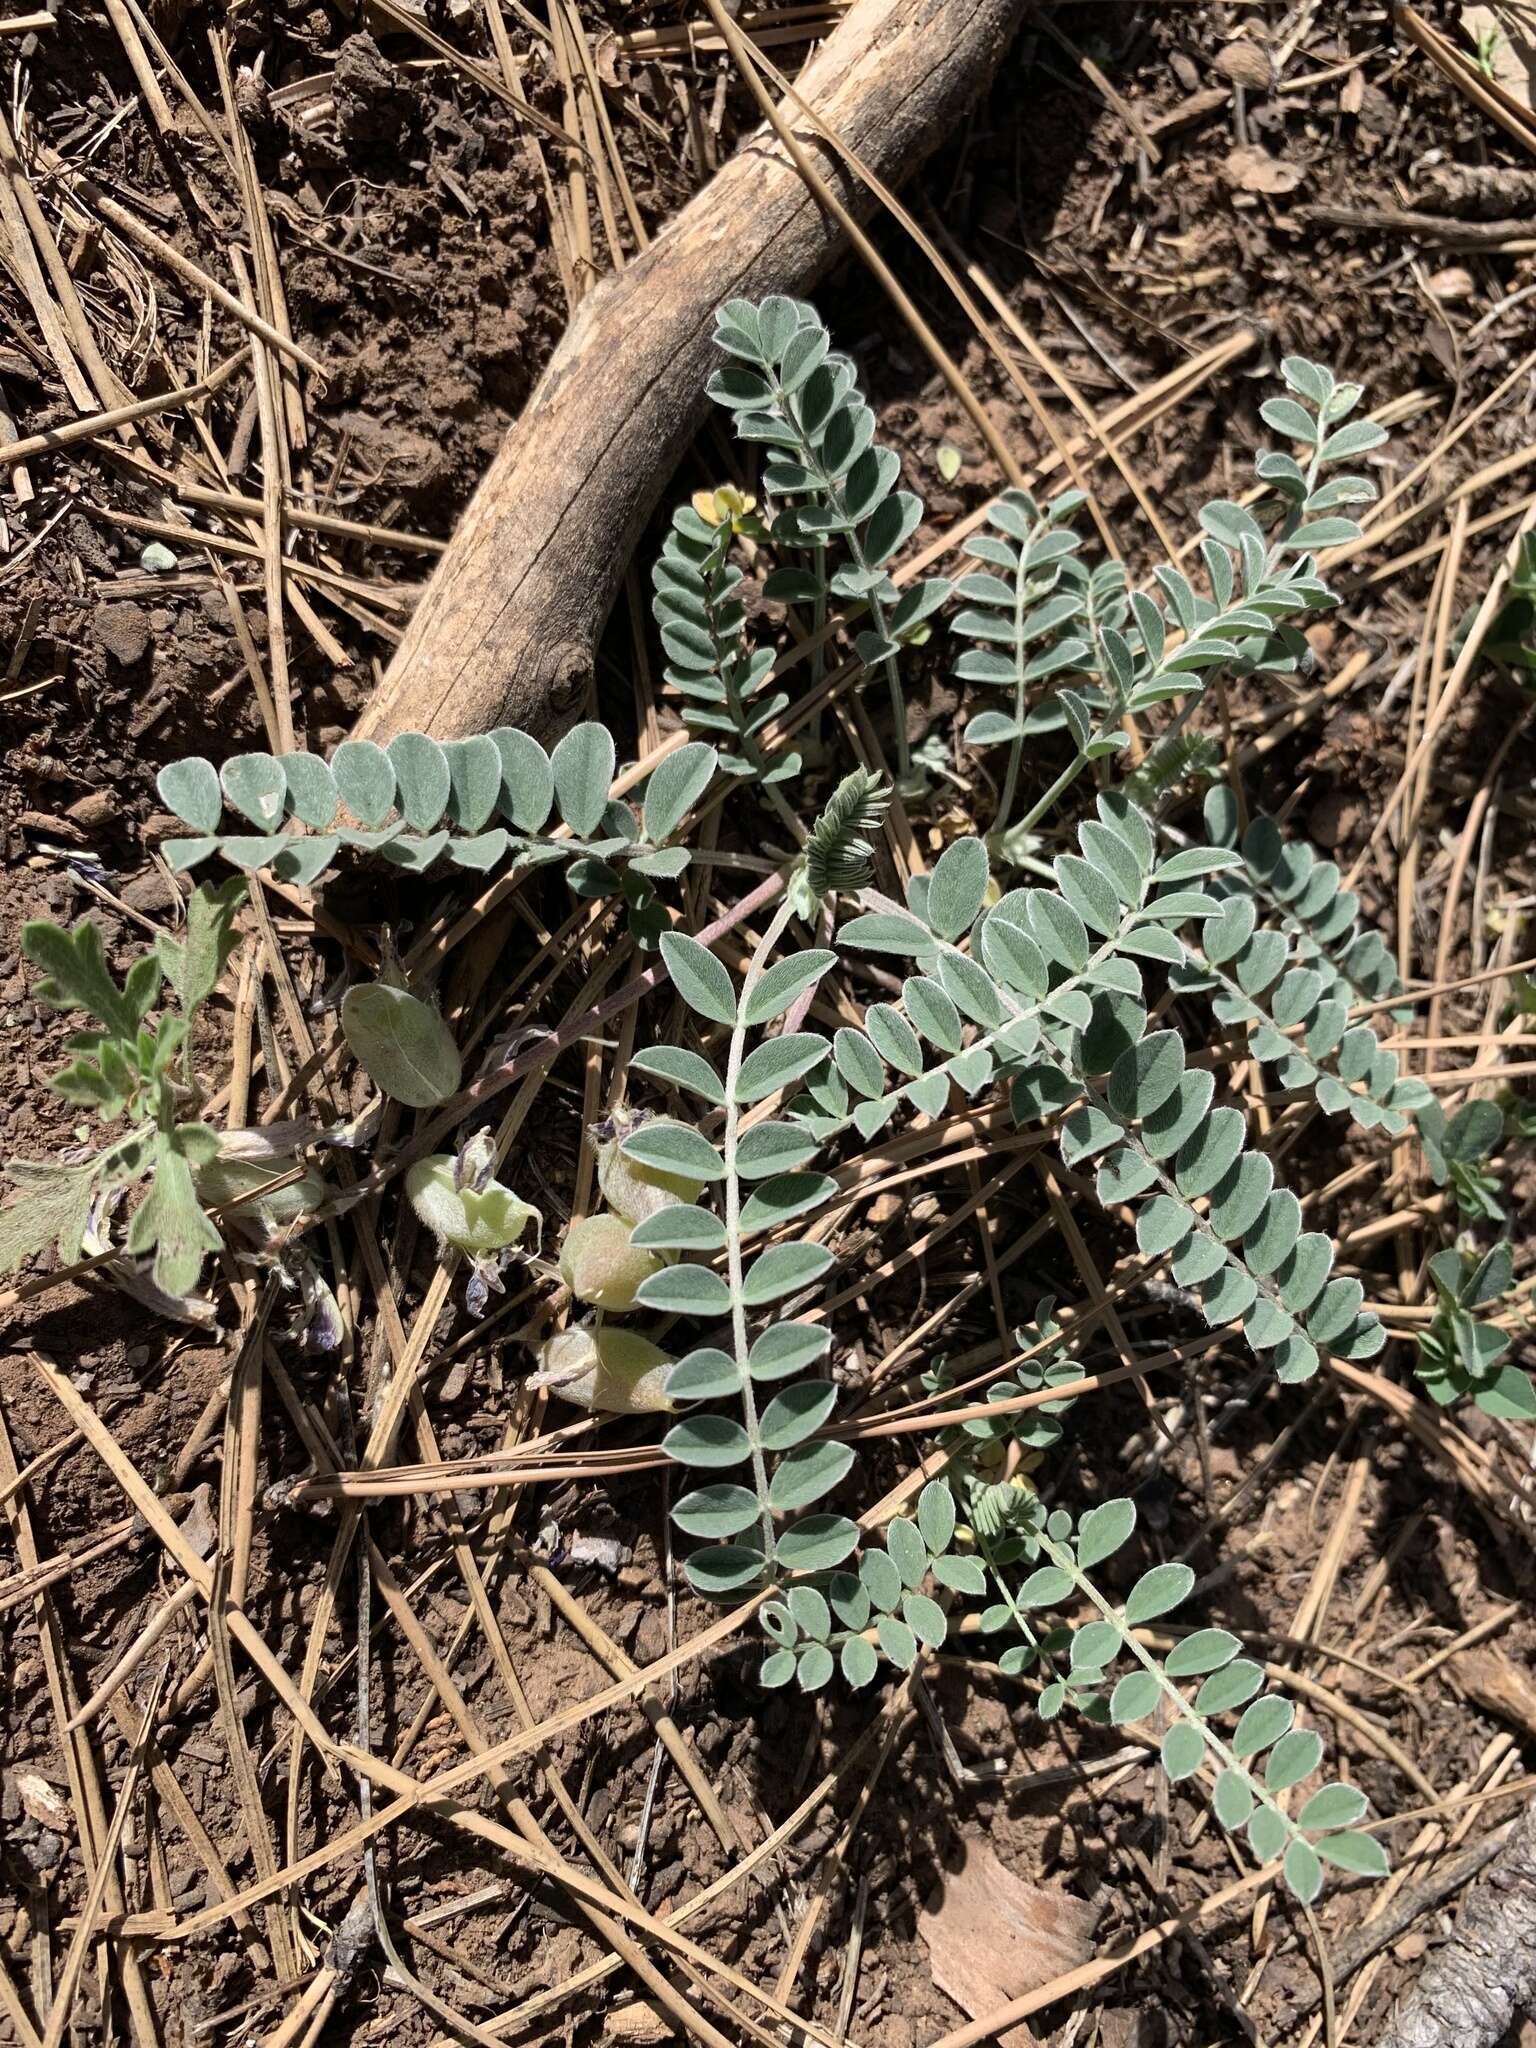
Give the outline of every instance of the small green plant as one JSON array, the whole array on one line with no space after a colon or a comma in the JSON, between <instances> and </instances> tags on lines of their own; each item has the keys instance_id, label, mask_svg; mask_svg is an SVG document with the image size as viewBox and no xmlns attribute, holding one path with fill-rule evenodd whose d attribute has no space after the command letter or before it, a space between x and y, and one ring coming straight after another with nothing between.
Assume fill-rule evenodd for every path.
<instances>
[{"instance_id":1,"label":"small green plant","mask_svg":"<svg viewBox=\"0 0 1536 2048\"><path fill-rule=\"evenodd\" d=\"M1421 1106L1418 1116L1420 1137L1435 1185L1450 1188L1463 1224L1506 1221L1506 1213L1501 1204L1502 1185L1489 1162L1502 1147L1505 1135L1505 1114L1498 1104L1484 1098L1473 1098L1447 1119L1437 1100Z\"/></svg>"},{"instance_id":2,"label":"small green plant","mask_svg":"<svg viewBox=\"0 0 1536 2048\"><path fill-rule=\"evenodd\" d=\"M82 1012L93 1022L67 1041L72 1058L49 1082L66 1100L93 1114L102 1125L127 1127L83 1160L66 1165L11 1160L6 1170L21 1194L0 1211L0 1271L10 1271L31 1253L55 1244L66 1261L77 1259L94 1211L147 1180L148 1187L129 1220L125 1248L130 1255L152 1255L154 1283L168 1295L182 1295L195 1285L206 1256L224 1243L198 1195L197 1174L219 1157L219 1134L198 1119L201 1097L192 1056L192 1029L199 1009L212 993L236 940L234 915L245 888L235 880L216 888L200 887L189 900L184 938L159 935L153 949L134 961L120 986L106 965L99 928L87 918L68 931L46 920L33 921L22 929L22 952L45 976L34 988L37 999L60 1012ZM168 984L175 1002L161 1005L162 985Z\"/></svg>"},{"instance_id":3,"label":"small green plant","mask_svg":"<svg viewBox=\"0 0 1536 2048\"><path fill-rule=\"evenodd\" d=\"M1338 467L1381 444L1356 387L1297 357L1263 416L1288 446L1259 455L1253 500L1205 506L1197 548L1141 577L1091 555L1075 525L1082 499L1005 491L972 533L958 584L901 568L923 515L844 358L809 305L774 297L720 308L721 367L709 385L760 476L696 495L673 515L652 580L666 679L695 738L664 755L635 809L613 797L617 742L589 721L546 750L513 729L442 745L419 733L310 753L174 763L160 794L196 835L174 849L182 868L216 855L306 889L347 849L445 878L510 862L519 881L556 862L579 895L618 898L666 996L626 1047L625 1100L592 1129L598 1200L540 1257L541 1219L483 1129L455 1148L383 1159L369 1193L403 1173L405 1197L444 1257L468 1261L465 1307L479 1316L513 1262L547 1294L524 1330L534 1390L653 1430L686 1481L672 1511L691 1588L710 1600L754 1599L763 1629L763 1686L859 1686L980 1645L1007 1680L1036 1689L1038 1712L1153 1729L1170 1781L1206 1781L1215 1817L1310 1902L1327 1863L1369 1875L1386 1868L1356 1789L1314 1779L1324 1748L1229 1630L1172 1623L1195 1591L1187 1565L1155 1561L1112 1597L1137 1518L1129 1500L1055 1504L1060 1445L1098 1305L1042 1297L1012 1359L960 1384L942 1359L911 1362L927 1391L925 1475L912 1511L874 1529L833 1358L844 1294L829 1292L845 1217L873 1151L922 1141L952 1113L989 1132L1011 1115L1026 1149L1053 1149L1083 1211L1123 1250L1116 1285L1239 1357L1250 1352L1281 1386L1378 1356L1388 1336L1329 1234L1277 1172L1291 1131L1322 1115L1363 1144L1393 1145L1415 1129L1466 1221L1498 1220L1489 1105L1446 1119L1369 1021L1403 995L1391 955L1333 862L1265 816L1245 816L1200 706L1215 685L1306 669L1305 620L1334 606L1317 551L1353 540L1373 483ZM50 1237L76 1247L98 1192L149 1175L128 1241L183 1283L218 1239L195 1198L215 1140L199 1123L185 1028L223 966L238 883L193 895L185 965L160 955L112 983L90 927L28 939L51 999L85 1005L105 1028L82 1043L68 1086L133 1129L85 1166L20 1169L56 1193L6 1208L11 1262ZM900 796L941 854L894 872L893 788L872 767L853 767L816 808L781 663L779 604L805 614L817 681L883 686ZM1452 1249L1430 1263L1440 1307L1422 1342L1419 1373L1432 1397L1528 1417L1532 1393L1486 1310L1510 1282L1507 1246L1471 1263ZM394 965L340 1006L346 1053L394 1102L479 1110L450 1026ZM741 952L655 890L689 866L688 823L728 791L751 828L763 807L794 833L796 856L742 911ZM955 734L908 747L908 660L946 617L968 703ZM930 802L933 774L990 789L972 826ZM762 863L721 848L712 826L701 843L721 872ZM182 1007L149 1030L163 964ZM1124 759L1133 728L1150 743L1133 773Z\"/></svg>"},{"instance_id":4,"label":"small green plant","mask_svg":"<svg viewBox=\"0 0 1536 2048\"><path fill-rule=\"evenodd\" d=\"M1536 1380L1506 1359L1512 1343L1509 1334L1476 1313L1493 1305L1508 1291L1513 1275L1512 1251L1508 1242L1501 1242L1479 1257L1451 1247L1428 1261L1436 1298L1435 1318L1419 1339L1418 1376L1433 1400L1445 1407L1466 1398L1490 1415L1526 1423L1536 1418Z\"/></svg>"}]
</instances>

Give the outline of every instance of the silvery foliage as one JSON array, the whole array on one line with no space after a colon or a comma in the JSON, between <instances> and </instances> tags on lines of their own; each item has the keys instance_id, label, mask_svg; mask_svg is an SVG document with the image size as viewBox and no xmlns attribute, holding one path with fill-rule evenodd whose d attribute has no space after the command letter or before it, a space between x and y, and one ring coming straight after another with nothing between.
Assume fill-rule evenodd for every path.
<instances>
[{"instance_id":1,"label":"silvery foliage","mask_svg":"<svg viewBox=\"0 0 1536 2048\"><path fill-rule=\"evenodd\" d=\"M608 795L616 764L615 741L606 727L591 721L572 727L549 753L528 734L513 728L443 743L418 732L400 733L384 748L369 740L345 740L327 759L309 752L240 754L218 768L202 757L182 758L163 769L157 783L161 799L197 836L168 841L163 850L173 869L186 870L217 854L235 866L305 887L314 885L344 847L371 854L415 872L444 860L460 869L485 873L511 856L521 868L564 860L572 888L584 896L625 895L635 936L651 945L663 922L653 884L680 875L691 859L687 848L666 844L716 772L715 748L692 742L662 760L647 781L640 811ZM255 831L224 829L226 806ZM555 813L566 830L560 837L549 828Z\"/></svg>"},{"instance_id":2,"label":"silvery foliage","mask_svg":"<svg viewBox=\"0 0 1536 2048\"><path fill-rule=\"evenodd\" d=\"M1086 567L1070 522L1078 502L1005 493L969 545L978 568L959 584L960 679L990 694L964 731L970 745L1009 748L997 823L1027 834L1092 763L1108 778L1132 716L1181 699L1149 772L1102 782L1069 842L1022 887L992 853L1015 835L957 837L897 903L871 888L871 851L890 794L864 770L847 777L812 828L798 871L740 967L657 915L649 887L688 860L670 841L719 769L782 803L801 761L773 736L788 695L774 687L774 650L753 640L735 547L749 527L719 492L674 517L653 582L667 669L697 740L656 769L640 815L609 799L615 743L601 726L579 726L550 754L513 730L442 746L417 734L310 755L176 763L160 793L196 834L174 857L185 867L213 854L307 884L348 844L419 869L441 856L468 870L569 858L576 887L628 894L687 1014L676 1039L635 1052L632 1073L667 1099L621 1140L630 1160L703 1190L635 1223L631 1243L669 1258L638 1287L639 1308L682 1320L698 1339L669 1367L667 1452L688 1474L673 1520L697 1544L685 1567L702 1595L760 1597L766 1685L866 1684L947 1641L956 1604L970 1600L1006 1671L1038 1674L1041 1714L1166 1724L1161 1761L1173 1780L1208 1773L1215 1814L1308 1901L1327 1861L1360 1873L1386 1868L1352 1786L1301 1793L1323 1750L1227 1631L1197 1628L1165 1653L1144 1639L1192 1590L1186 1566L1157 1563L1114 1600L1098 1574L1135 1534L1130 1502L1048 1512L1029 1474L1060 1436L1078 1367L1049 1300L1021 1340L1025 1361L987 1394L998 1413L941 1428L948 1468L875 1538L839 1507L856 1459L836 1433L828 1284L838 1164L900 1119L1001 1091L1020 1124L1041 1126L1134 1235L1143 1279L1168 1271L1213 1328L1234 1331L1286 1383L1381 1349L1383 1328L1263 1153L1202 1055L1229 1038L1271 1071L1277 1096L1393 1138L1426 1103L1352 1005L1397 993L1390 960L1331 864L1260 819L1241 832L1222 792L1207 805L1205 843L1181 844L1153 813L1202 756L1181 725L1213 677L1299 668L1308 657L1298 621L1333 604L1314 554L1357 534L1342 510L1375 494L1366 478L1322 472L1383 438L1326 370L1293 357L1265 419L1303 453L1260 456L1261 501L1205 508L1196 582L1171 564L1134 590L1117 564ZM716 334L727 360L710 385L744 441L762 446L766 509L749 530L777 558L763 591L851 632L858 679L884 676L909 789L900 659L952 596L942 579L902 580L893 567L923 514L856 383L810 306L780 298L722 307ZM1497 1272L1461 1274L1435 1272L1445 1309L1447 1399L1500 1363L1473 1315ZM1026 742L1062 743L1067 763L1016 821ZM873 955L889 987L861 1006L862 974L846 978L839 1021L818 995L828 975ZM404 1085L436 1101L458 1078L442 1058ZM375 1061L397 1038L393 1017L369 1017ZM221 831L226 802L255 833ZM546 832L556 806L571 837Z\"/></svg>"},{"instance_id":3,"label":"silvery foliage","mask_svg":"<svg viewBox=\"0 0 1536 2048\"><path fill-rule=\"evenodd\" d=\"M1018 1121L1050 1124L1069 1168L1096 1162L1094 1186L1108 1211L1130 1217L1147 1276L1168 1267L1213 1328L1232 1327L1284 1382L1311 1377L1323 1356L1369 1359L1384 1343L1382 1326L1249 1136L1245 1115L1187 1049L1238 1033L1283 1094L1396 1136L1428 1097L1349 1007L1397 990L1389 958L1331 865L1263 820L1238 835L1216 796L1205 845L1171 845L1140 802L1104 787L1044 885L999 889L987 841L960 837L896 904L868 889L827 945L786 955L788 915L775 918L741 978L680 933L662 942L673 978L715 1060L691 1046L655 1047L636 1063L703 1104L699 1119L639 1134L637 1156L706 1185L692 1213L641 1226L657 1244L715 1255L722 1271L675 1266L644 1284L643 1301L732 1331L681 1360L668 1387L680 1404L730 1398L733 1414L701 1407L670 1430L665 1444L697 1483L678 1505L679 1526L706 1542L688 1564L696 1588L723 1598L768 1588L766 1682L818 1689L840 1664L855 1684L944 1634L956 1599L983 1599L982 1630L1009 1630L1005 1669L1041 1668L1042 1708L1129 1722L1166 1709L1165 1768L1180 1780L1210 1765L1215 1813L1311 1900L1325 1860L1359 1872L1386 1868L1354 1788L1326 1785L1293 1811L1289 1794L1318 1768L1322 1746L1225 1631L1197 1630L1160 1659L1137 1634L1184 1599L1193 1581L1185 1566L1156 1566L1116 1603L1092 1574L1133 1532L1131 1504L1048 1515L1030 1484L985 1463L1003 1441L1033 1459L1058 1436L1067 1399L952 1431L954 1525L930 1482L916 1522L895 1524L879 1549L824 1504L854 1463L834 1434L835 1385L808 1374L829 1344L813 1302L832 1263L812 1223L837 1187L814 1163L823 1148L1003 1087ZM1205 590L1170 565L1134 591L1117 565L1086 568L1069 521L1078 501L1005 494L970 547L983 568L958 586L962 681L1009 692L965 729L971 744L1011 748L1000 822L1008 823L1025 741L1065 732L1072 757L1023 822L1043 817L1087 766L1122 751L1124 719L1178 697L1187 713L1214 675L1297 669L1309 659L1299 621L1333 603L1313 554L1358 532L1338 509L1375 495L1363 477L1321 478L1326 465L1378 445L1380 429L1347 421L1360 393L1296 358L1265 417L1307 453L1260 458L1267 503L1207 507L1199 556ZM839 598L853 615L861 669L889 675L898 739L904 726L896 665L904 629L921 628L948 593L922 584L909 612L890 563L921 518L843 360L807 307L772 301L722 309L719 337L731 360L710 386L745 440L766 443L764 537L811 560L768 573L764 594L818 607ZM729 522L679 513L656 576L656 612L685 715L731 754L730 772L783 786L800 764L764 740L787 700L772 693L772 649L753 646ZM804 1002L845 953L897 961L903 980L851 1026L805 1030ZM1045 1303L1036 1352L992 1401L1067 1385L1076 1373ZM1132 786L1158 800L1201 755L1176 727L1162 742L1166 769ZM1030 1610L1087 1602L1098 1617L1081 1628L1034 1626ZM797 1239L747 1258L753 1233L793 1221ZM773 1094L785 1098L770 1119L742 1128L742 1112ZM792 1006L797 1028L753 1039ZM1160 996L1174 997L1169 1025L1150 1028Z\"/></svg>"},{"instance_id":4,"label":"silvery foliage","mask_svg":"<svg viewBox=\"0 0 1536 2048\"><path fill-rule=\"evenodd\" d=\"M1148 586L1128 590L1118 563L1087 571L1078 560L1080 537L1065 523L1083 500L1073 491L1042 507L1028 492L1008 491L989 510L985 529L965 544L982 566L956 586L967 607L952 620L952 631L973 643L955 667L961 680L1006 691L1005 710L982 712L965 730L968 744L1011 747L997 825L1013 826L1012 802L1024 740L1064 722L1074 743L1074 757L1019 823L1026 830L1045 814L1086 767L1127 747L1124 720L1172 699L1183 699L1182 723L1214 675L1285 674L1307 667L1312 659L1298 621L1338 602L1317 572L1316 551L1358 538L1360 528L1342 509L1374 500L1376 488L1364 475L1323 472L1380 446L1387 436L1376 422L1348 419L1362 396L1360 385L1338 383L1324 367L1290 356L1281 367L1291 395L1269 399L1260 410L1268 425L1303 449L1304 460L1273 450L1257 457L1257 475L1272 495L1257 511L1230 500L1211 501L1200 513L1203 590L1174 563L1158 565Z\"/></svg>"},{"instance_id":5,"label":"silvery foliage","mask_svg":"<svg viewBox=\"0 0 1536 2048\"><path fill-rule=\"evenodd\" d=\"M997 1580L1004 1597L982 1615L983 1627L1017 1627L1028 1646L1018 1668L1035 1662L1044 1681L1036 1709L1049 1720L1070 1704L1090 1719L1113 1724L1166 1721L1159 1749L1160 1766L1174 1783L1209 1775L1211 1808L1224 1829L1242 1833L1260 1864L1282 1859L1283 1883L1307 1904L1322 1890L1324 1862L1353 1873L1383 1877L1389 1865L1379 1841L1356 1827L1369 1810L1365 1794L1336 1781L1312 1790L1293 1812L1285 1796L1319 1772L1325 1750L1320 1734L1297 1726L1294 1704L1267 1688L1263 1666L1244 1655L1240 1638L1221 1628L1202 1628L1183 1634L1165 1654L1148 1643L1145 1632L1187 1600L1196 1574L1183 1562L1160 1562L1139 1575L1122 1601L1107 1596L1094 1575L1131 1540L1137 1513L1130 1499L1106 1500L1075 1519L1063 1509L1047 1513L1037 1497L1013 1534L989 1550L994 1576L1013 1563L1033 1566L1014 1582ZM1092 1609L1094 1618L1073 1627L1062 1624L1036 1632L1028 1616L1063 1606ZM1229 1729L1215 1725L1235 1715Z\"/></svg>"},{"instance_id":6,"label":"silvery foliage","mask_svg":"<svg viewBox=\"0 0 1536 2048\"><path fill-rule=\"evenodd\" d=\"M854 635L854 651L863 671L885 677L891 701L900 783L911 780L899 662L903 646L922 635L951 592L947 580L926 578L899 589L889 567L916 529L924 508L914 493L898 488L900 457L875 441L876 417L860 391L852 361L832 350L828 332L811 306L784 296L754 304L735 299L718 310L715 339L729 360L710 380L709 395L730 412L737 437L765 449L762 484L774 507L760 528L778 555L789 551L803 560L775 568L762 586L765 597L819 608L835 598L868 620ZM765 695L775 666L772 648L753 648L744 636L745 610L737 595L742 577L728 561L730 527L713 528L690 509L678 513L655 575L655 611L669 661L667 678L684 696L689 725L719 738L726 767L773 783L787 780L800 770L797 754L763 751L762 731L790 701L782 690Z\"/></svg>"},{"instance_id":7,"label":"silvery foliage","mask_svg":"<svg viewBox=\"0 0 1536 2048\"><path fill-rule=\"evenodd\" d=\"M963 1589L983 1601L976 1621L983 1636L999 1639L998 1666L1009 1677L1032 1673L1041 1681L1036 1711L1051 1720L1068 1708L1102 1725L1163 1719L1160 1764L1174 1783L1206 1775L1213 1812L1228 1831L1243 1831L1261 1863L1282 1857L1284 1882L1306 1902L1321 1890L1321 1860L1356 1872L1386 1873L1386 1859L1374 1838L1354 1831L1368 1804L1356 1788L1334 1783L1312 1793L1293 1816L1282 1796L1317 1772L1324 1752L1320 1736L1295 1728L1291 1703L1265 1690L1265 1674L1229 1630L1190 1628L1161 1656L1144 1632L1187 1600L1195 1575L1184 1563L1161 1563L1140 1574L1122 1602L1107 1597L1093 1575L1125 1546L1136 1529L1136 1508L1129 1499L1110 1499L1075 1519L1064 1510L1049 1511L1028 1475L1060 1438L1083 1368L1067 1353L1050 1298L1044 1298L1031 1325L1014 1333L1025 1356L1012 1377L991 1383L987 1399L996 1414L970 1418L940 1433L951 1454L949 1475L976 1551L949 1561L971 1573ZM1048 1619L1051 1609L1088 1605L1095 1618L1076 1627ZM1011 1406L1018 1396L1057 1390L1061 1397L1026 1410ZM946 1393L948 1376L939 1371L924 1378L930 1394Z\"/></svg>"}]
</instances>

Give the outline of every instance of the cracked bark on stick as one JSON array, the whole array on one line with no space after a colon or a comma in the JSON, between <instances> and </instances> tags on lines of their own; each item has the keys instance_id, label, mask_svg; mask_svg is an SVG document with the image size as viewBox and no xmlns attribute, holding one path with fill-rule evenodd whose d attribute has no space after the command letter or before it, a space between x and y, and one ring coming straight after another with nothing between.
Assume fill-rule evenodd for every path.
<instances>
[{"instance_id":1,"label":"cracked bark on stick","mask_svg":"<svg viewBox=\"0 0 1536 2048\"><path fill-rule=\"evenodd\" d=\"M1431 1957L1411 1992L1401 2000L1375 2048L1487 2048L1506 2034L1516 2013L1536 2009L1536 1804L1528 1806L1486 1874L1467 1898L1450 1940Z\"/></svg>"},{"instance_id":2,"label":"cracked bark on stick","mask_svg":"<svg viewBox=\"0 0 1536 2048\"><path fill-rule=\"evenodd\" d=\"M639 259L598 286L579 308L522 416L511 429L452 538L357 731L381 741L406 728L454 738L510 722L547 737L569 719L586 691L599 635L645 521L703 418L714 308L729 297L808 292L844 243L769 130L758 129ZM858 0L797 80L797 91L883 181L895 185L949 132L990 76L1028 0ZM789 105L785 112L849 212L866 216L874 203Z\"/></svg>"}]
</instances>

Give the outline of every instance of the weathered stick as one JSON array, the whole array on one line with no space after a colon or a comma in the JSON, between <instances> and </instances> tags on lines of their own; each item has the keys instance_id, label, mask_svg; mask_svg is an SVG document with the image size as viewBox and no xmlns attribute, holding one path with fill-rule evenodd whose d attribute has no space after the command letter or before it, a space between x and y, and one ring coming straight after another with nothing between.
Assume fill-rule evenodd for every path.
<instances>
[{"instance_id":1,"label":"weathered stick","mask_svg":"<svg viewBox=\"0 0 1536 2048\"><path fill-rule=\"evenodd\" d=\"M714 307L731 296L805 292L840 252L842 241L769 131L758 131L637 260L597 287L578 309L538 387L490 467L440 562L357 732L381 740L407 728L452 738L509 722L547 736L570 715L591 676L597 640L642 527L704 415ZM797 81L797 90L887 183L897 183L951 128L990 75L1028 0L858 0ZM871 202L802 123L795 124L849 211L867 214Z\"/></svg>"},{"instance_id":2,"label":"weathered stick","mask_svg":"<svg viewBox=\"0 0 1536 2048\"><path fill-rule=\"evenodd\" d=\"M1466 1899L1451 1938L1431 1957L1414 1987L1399 2004L1375 2048L1487 2048L1506 2034L1516 2013L1536 2008L1536 1805L1528 1805L1482 1879Z\"/></svg>"}]
</instances>

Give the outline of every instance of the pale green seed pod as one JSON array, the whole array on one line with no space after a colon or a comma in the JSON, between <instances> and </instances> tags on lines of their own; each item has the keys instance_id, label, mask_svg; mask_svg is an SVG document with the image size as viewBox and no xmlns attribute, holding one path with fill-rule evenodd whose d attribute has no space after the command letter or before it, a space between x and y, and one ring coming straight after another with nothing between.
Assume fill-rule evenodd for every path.
<instances>
[{"instance_id":1,"label":"pale green seed pod","mask_svg":"<svg viewBox=\"0 0 1536 2048\"><path fill-rule=\"evenodd\" d=\"M644 1280L663 1269L665 1262L659 1255L631 1246L632 1225L620 1216L602 1213L572 1224L566 1235L559 1262L560 1276L577 1299L591 1306L622 1313L636 1307L636 1292Z\"/></svg>"},{"instance_id":2,"label":"pale green seed pod","mask_svg":"<svg viewBox=\"0 0 1536 2048\"><path fill-rule=\"evenodd\" d=\"M260 1243L277 1236L299 1217L321 1206L329 1192L320 1174L306 1167L298 1179L257 1200L246 1202L228 1214L228 1224L246 1238ZM260 1159L228 1157L222 1154L195 1168L195 1185L200 1202L209 1209L236 1199L282 1176L302 1163L292 1154Z\"/></svg>"},{"instance_id":3,"label":"pale green seed pod","mask_svg":"<svg viewBox=\"0 0 1536 2048\"><path fill-rule=\"evenodd\" d=\"M616 1215L633 1225L670 1206L697 1201L704 1184L645 1165L626 1156L621 1152L622 1134L606 1140L597 1147L597 1178L602 1195Z\"/></svg>"},{"instance_id":4,"label":"pale green seed pod","mask_svg":"<svg viewBox=\"0 0 1536 2048\"><path fill-rule=\"evenodd\" d=\"M605 1327L595 1333L585 1328L572 1328L548 1339L538 1352L538 1369L526 1382L531 1389L546 1389L562 1400L588 1410L617 1414L668 1412L674 1407L664 1388L674 1359L646 1339L619 1327Z\"/></svg>"},{"instance_id":5,"label":"pale green seed pod","mask_svg":"<svg viewBox=\"0 0 1536 2048\"><path fill-rule=\"evenodd\" d=\"M440 1154L428 1156L411 1167L406 1176L406 1193L419 1219L440 1242L473 1257L504 1250L519 1242L532 1222L542 1228L542 1212L493 1179L481 1189L455 1186L455 1156Z\"/></svg>"}]
</instances>

